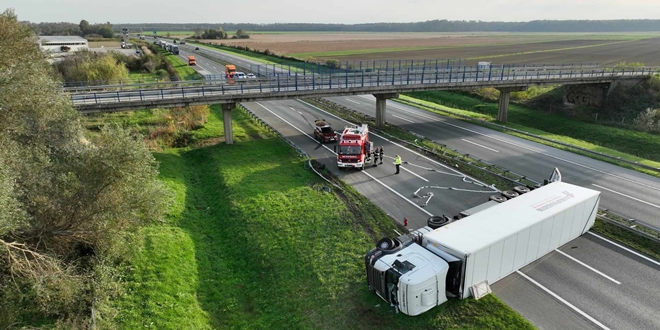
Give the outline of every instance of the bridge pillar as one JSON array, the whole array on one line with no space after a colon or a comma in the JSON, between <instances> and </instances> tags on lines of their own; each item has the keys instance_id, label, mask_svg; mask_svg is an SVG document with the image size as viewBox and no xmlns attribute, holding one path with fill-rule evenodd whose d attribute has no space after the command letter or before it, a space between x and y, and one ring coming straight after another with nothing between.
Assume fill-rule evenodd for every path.
<instances>
[{"instance_id":1,"label":"bridge pillar","mask_svg":"<svg viewBox=\"0 0 660 330\"><path fill-rule=\"evenodd\" d=\"M221 105L223 112L224 131L225 137L225 144L229 145L233 144L233 137L232 118L231 114L236 105L235 103L227 103Z\"/></svg>"},{"instance_id":2,"label":"bridge pillar","mask_svg":"<svg viewBox=\"0 0 660 330\"><path fill-rule=\"evenodd\" d=\"M398 97L398 93L388 93L384 94L374 94L374 97L376 97L376 127L380 129L385 128L386 108L386 101L389 99Z\"/></svg>"},{"instance_id":3,"label":"bridge pillar","mask_svg":"<svg viewBox=\"0 0 660 330\"><path fill-rule=\"evenodd\" d=\"M510 98L510 93L513 92L523 91L527 89L526 85L525 87L507 87L497 88L500 92L498 113L497 120L503 123L507 122L508 110Z\"/></svg>"}]
</instances>

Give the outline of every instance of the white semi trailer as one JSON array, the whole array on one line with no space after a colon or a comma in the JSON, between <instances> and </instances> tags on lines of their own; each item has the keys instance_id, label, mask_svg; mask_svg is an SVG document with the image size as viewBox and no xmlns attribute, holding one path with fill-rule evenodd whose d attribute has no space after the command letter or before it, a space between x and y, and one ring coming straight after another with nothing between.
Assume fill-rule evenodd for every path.
<instances>
[{"instance_id":1,"label":"white semi trailer","mask_svg":"<svg viewBox=\"0 0 660 330\"><path fill-rule=\"evenodd\" d=\"M377 247L369 252L365 258L368 285L371 290L404 314L414 316L423 313L453 297L462 299L471 296L476 288L484 288L489 292L488 286L583 234L593 226L599 205L600 192L561 182L552 182L532 190L527 189L517 196L507 193L509 200L495 198L501 203L490 202L471 210L466 217L453 221L447 218L445 225L429 220L430 225L392 240L387 238L380 241Z\"/></svg>"}]
</instances>

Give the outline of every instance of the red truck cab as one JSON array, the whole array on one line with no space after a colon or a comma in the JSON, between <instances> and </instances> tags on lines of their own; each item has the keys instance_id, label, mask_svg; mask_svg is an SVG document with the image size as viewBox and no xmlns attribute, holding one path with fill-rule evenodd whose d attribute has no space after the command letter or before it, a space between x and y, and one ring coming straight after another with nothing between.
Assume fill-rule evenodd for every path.
<instances>
[{"instance_id":1,"label":"red truck cab","mask_svg":"<svg viewBox=\"0 0 660 330\"><path fill-rule=\"evenodd\" d=\"M372 144L368 138L368 125L366 124L346 127L341 135L337 152L337 160L339 169L348 168L364 169L366 163L370 161L370 157L369 156L372 149Z\"/></svg>"}]
</instances>

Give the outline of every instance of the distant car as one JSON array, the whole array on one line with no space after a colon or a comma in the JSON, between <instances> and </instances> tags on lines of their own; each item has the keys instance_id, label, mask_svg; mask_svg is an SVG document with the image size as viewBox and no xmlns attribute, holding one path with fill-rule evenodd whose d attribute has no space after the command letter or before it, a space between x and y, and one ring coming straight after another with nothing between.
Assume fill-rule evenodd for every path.
<instances>
[{"instance_id":1,"label":"distant car","mask_svg":"<svg viewBox=\"0 0 660 330\"><path fill-rule=\"evenodd\" d=\"M136 49L136 54L140 54L140 50L138 49Z\"/></svg>"},{"instance_id":2,"label":"distant car","mask_svg":"<svg viewBox=\"0 0 660 330\"><path fill-rule=\"evenodd\" d=\"M256 78L256 75L252 73L248 73L247 76L247 78Z\"/></svg>"},{"instance_id":3,"label":"distant car","mask_svg":"<svg viewBox=\"0 0 660 330\"><path fill-rule=\"evenodd\" d=\"M233 76L234 79L246 79L246 76L244 72L235 72Z\"/></svg>"},{"instance_id":4,"label":"distant car","mask_svg":"<svg viewBox=\"0 0 660 330\"><path fill-rule=\"evenodd\" d=\"M337 141L337 134L332 128L329 123L322 119L318 119L320 120L315 120L315 127L314 134L316 138L320 143Z\"/></svg>"},{"instance_id":5,"label":"distant car","mask_svg":"<svg viewBox=\"0 0 660 330\"><path fill-rule=\"evenodd\" d=\"M199 47L196 47L195 50L199 50Z\"/></svg>"}]
</instances>

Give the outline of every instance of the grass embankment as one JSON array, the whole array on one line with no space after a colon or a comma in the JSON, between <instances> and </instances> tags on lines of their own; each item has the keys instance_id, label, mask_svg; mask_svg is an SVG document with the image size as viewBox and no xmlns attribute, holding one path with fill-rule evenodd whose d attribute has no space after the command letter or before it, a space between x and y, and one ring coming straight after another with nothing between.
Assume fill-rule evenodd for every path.
<instances>
[{"instance_id":1,"label":"grass embankment","mask_svg":"<svg viewBox=\"0 0 660 330\"><path fill-rule=\"evenodd\" d=\"M143 239L131 265L127 265L125 279L126 293L111 305L118 312L103 319L106 324L126 329L144 328L167 329L173 328L196 329L225 328L259 329L264 328L321 329L359 328L368 329L407 329L411 327L425 329L532 329L530 324L492 295L479 300L455 300L415 318L393 314L391 308L366 288L362 257L382 235L391 236L396 226L383 212L349 187L329 193L323 191L324 182L304 167L302 159L284 142L267 133L239 111L234 112L234 128L237 135L235 145L219 144L197 149L170 149L154 155L160 163L160 179L175 193L165 222L142 229ZM221 113L216 107L203 135L208 138L222 137Z\"/></svg>"},{"instance_id":2,"label":"grass embankment","mask_svg":"<svg viewBox=\"0 0 660 330\"><path fill-rule=\"evenodd\" d=\"M196 80L201 79L201 75L186 63L177 56L160 47L159 46L159 51L163 56L173 67L177 74L181 80Z\"/></svg>"},{"instance_id":3,"label":"grass embankment","mask_svg":"<svg viewBox=\"0 0 660 330\"><path fill-rule=\"evenodd\" d=\"M230 52L250 60L262 63L266 65L275 65L279 68L284 68L289 69L294 72L325 72L329 70L328 66L313 64L315 63L308 63L304 61L291 58L286 58L249 51L226 46L204 44L191 41L191 43L210 49L218 49L224 51Z\"/></svg>"},{"instance_id":4,"label":"grass embankment","mask_svg":"<svg viewBox=\"0 0 660 330\"><path fill-rule=\"evenodd\" d=\"M500 167L492 167L482 161L466 156L455 151L449 147L415 135L396 126L387 124L382 132L391 136L397 139L411 143L409 147L422 152L433 151L433 156L446 165L457 168L464 173L488 184L494 184L499 190L509 190L518 185L534 185L535 183L520 177ZM375 127L375 118L352 110L325 99L304 99L304 101L320 108L346 120L356 123L366 123L372 127ZM515 183L498 176L499 175L506 177L512 180L520 180L520 183ZM468 163L474 165L469 167Z\"/></svg>"},{"instance_id":5,"label":"grass embankment","mask_svg":"<svg viewBox=\"0 0 660 330\"><path fill-rule=\"evenodd\" d=\"M660 168L660 154L656 151L660 149L660 136L653 134L620 128L579 121L562 115L545 113L515 104L509 104L508 123L501 125L540 136L560 142L642 164ZM496 122L498 109L498 104L494 102L487 102L478 98L466 95L441 91L407 93L399 98L401 102L413 105L411 102L423 104L422 109L446 115L447 112L462 116L467 116L475 119L473 123L493 128L483 122ZM652 175L659 176L657 172L640 168L605 157L600 157L596 155L513 132L503 129L494 128L501 131L527 139L601 160L640 171Z\"/></svg>"},{"instance_id":6,"label":"grass embankment","mask_svg":"<svg viewBox=\"0 0 660 330\"><path fill-rule=\"evenodd\" d=\"M622 228L597 219L593 230L598 233L631 247L649 256L660 259L660 244ZM447 148L430 141L418 138L411 134L404 131L398 127L387 124L384 132L403 140L410 142L417 141L418 145L430 150L435 150L442 154L438 159L451 166L455 166L457 158L483 168L484 164L477 160L460 156L460 155ZM310 103L349 121L368 123L374 125L373 118L364 115L343 107L327 100L321 99L305 99L305 101ZM462 165L459 169L467 174L487 183L494 183L500 190L510 189L517 184L486 172L476 168ZM508 173L499 173L514 180L519 178ZM616 218L609 215L612 218Z\"/></svg>"}]
</instances>

